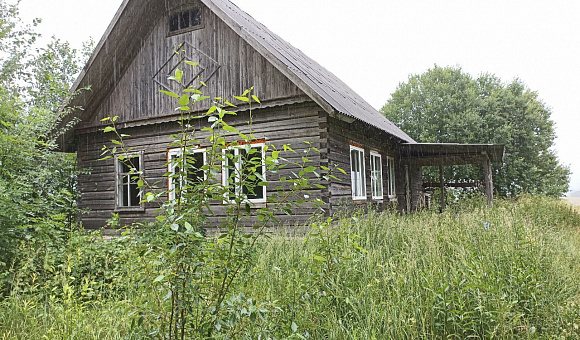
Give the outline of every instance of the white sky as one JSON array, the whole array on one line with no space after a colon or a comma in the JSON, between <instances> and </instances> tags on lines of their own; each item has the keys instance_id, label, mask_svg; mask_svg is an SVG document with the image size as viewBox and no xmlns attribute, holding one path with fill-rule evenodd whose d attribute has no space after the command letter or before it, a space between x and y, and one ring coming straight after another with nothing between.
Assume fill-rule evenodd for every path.
<instances>
[{"instance_id":1,"label":"white sky","mask_svg":"<svg viewBox=\"0 0 580 340\"><path fill-rule=\"evenodd\" d=\"M435 64L441 66L458 65L475 77L482 72L493 73L507 82L518 76L552 109L552 118L556 123L557 138L555 149L562 162L571 166L572 173L571 190L580 190L580 0L554 0L550 1L530 0L362 0L358 1L336 0L233 0L238 6L338 76L378 110L384 105L399 83L407 80L409 74L422 73ZM35 16L43 19L39 31L48 39L52 34L79 47L91 36L98 42L122 1L117 0L21 0L21 16L29 23Z\"/></svg>"}]
</instances>

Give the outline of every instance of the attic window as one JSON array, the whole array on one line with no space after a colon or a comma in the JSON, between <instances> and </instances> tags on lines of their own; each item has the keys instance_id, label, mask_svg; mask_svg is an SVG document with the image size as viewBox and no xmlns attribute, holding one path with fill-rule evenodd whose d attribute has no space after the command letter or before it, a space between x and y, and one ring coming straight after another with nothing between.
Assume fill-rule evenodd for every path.
<instances>
[{"instance_id":1,"label":"attic window","mask_svg":"<svg viewBox=\"0 0 580 340\"><path fill-rule=\"evenodd\" d=\"M180 33L183 31L190 29L199 28L202 24L202 13L201 8L194 8L196 9L191 9L174 13L171 14L169 18L169 33Z\"/></svg>"}]
</instances>

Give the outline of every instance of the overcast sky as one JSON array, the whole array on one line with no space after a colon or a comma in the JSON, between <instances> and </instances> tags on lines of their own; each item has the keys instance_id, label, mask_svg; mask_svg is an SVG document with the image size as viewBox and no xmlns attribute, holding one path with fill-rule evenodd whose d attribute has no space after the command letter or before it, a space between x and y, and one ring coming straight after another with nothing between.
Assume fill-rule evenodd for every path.
<instances>
[{"instance_id":1,"label":"overcast sky","mask_svg":"<svg viewBox=\"0 0 580 340\"><path fill-rule=\"evenodd\" d=\"M571 189L580 191L580 1L574 0L539 1L535 0L477 0L361 0L356 2L343 0L233 0L238 6L338 76L377 109L384 105L399 83L407 80L409 75L421 73L436 64L440 66L457 65L474 76L484 72L493 73L508 82L518 76L552 109L552 118L556 123L557 138L555 149L563 164L570 165L572 172ZM98 42L122 1L118 0L21 0L21 16L29 22L36 17L44 19L38 30L47 38L54 35L77 46L91 37Z\"/></svg>"}]
</instances>

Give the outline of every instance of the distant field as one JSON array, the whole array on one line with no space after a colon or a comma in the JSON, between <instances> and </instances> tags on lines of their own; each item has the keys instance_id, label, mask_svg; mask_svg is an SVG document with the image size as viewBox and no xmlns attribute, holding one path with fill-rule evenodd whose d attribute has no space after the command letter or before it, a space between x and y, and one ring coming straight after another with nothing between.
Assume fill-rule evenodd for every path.
<instances>
[{"instance_id":1,"label":"distant field","mask_svg":"<svg viewBox=\"0 0 580 340\"><path fill-rule=\"evenodd\" d=\"M580 197L565 197L564 199L571 204L575 206L580 206Z\"/></svg>"}]
</instances>

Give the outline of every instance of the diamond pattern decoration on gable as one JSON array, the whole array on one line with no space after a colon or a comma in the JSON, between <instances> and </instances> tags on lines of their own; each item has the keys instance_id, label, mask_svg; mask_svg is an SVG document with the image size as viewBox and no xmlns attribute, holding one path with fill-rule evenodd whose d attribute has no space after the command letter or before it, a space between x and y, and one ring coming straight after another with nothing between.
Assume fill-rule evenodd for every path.
<instances>
[{"instance_id":1,"label":"diamond pattern decoration on gable","mask_svg":"<svg viewBox=\"0 0 580 340\"><path fill-rule=\"evenodd\" d=\"M220 66L218 62L203 52L184 41L178 48L182 51L181 56L173 51L166 61L153 77L153 80L165 90L175 92L179 92L179 87L177 83L168 79L170 76L174 75L175 69L179 66L181 57L198 64L197 66L183 65L182 70L184 71L183 84L187 87L191 86L196 80L200 80L206 83L215 75Z\"/></svg>"}]
</instances>

